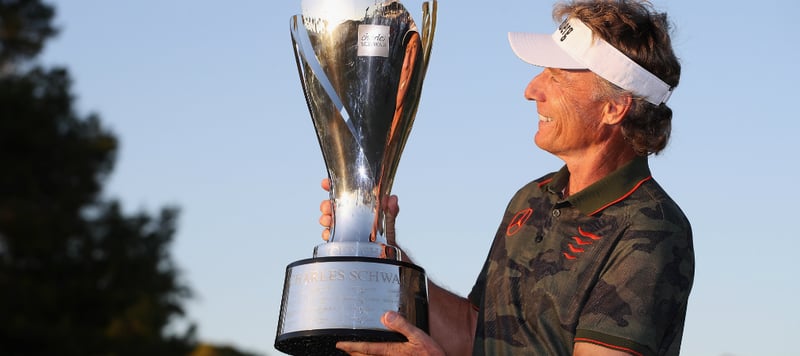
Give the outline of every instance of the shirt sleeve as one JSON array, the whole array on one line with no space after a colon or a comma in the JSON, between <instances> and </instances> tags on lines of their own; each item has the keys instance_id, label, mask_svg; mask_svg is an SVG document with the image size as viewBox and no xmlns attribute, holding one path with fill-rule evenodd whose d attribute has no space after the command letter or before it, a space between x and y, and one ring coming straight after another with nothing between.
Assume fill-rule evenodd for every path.
<instances>
[{"instance_id":1,"label":"shirt sleeve","mask_svg":"<svg viewBox=\"0 0 800 356\"><path fill-rule=\"evenodd\" d=\"M480 308L485 291L486 285L486 278L488 267L490 263L490 257L487 257L481 270L472 289L467 298L473 306L476 309ZM491 252L490 250L489 256L491 256Z\"/></svg>"}]
</instances>

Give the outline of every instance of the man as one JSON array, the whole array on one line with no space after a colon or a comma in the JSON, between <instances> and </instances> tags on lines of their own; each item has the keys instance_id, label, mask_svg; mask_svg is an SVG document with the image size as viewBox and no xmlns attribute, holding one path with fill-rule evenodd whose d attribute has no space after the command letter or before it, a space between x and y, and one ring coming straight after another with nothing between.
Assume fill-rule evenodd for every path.
<instances>
[{"instance_id":1,"label":"man","mask_svg":"<svg viewBox=\"0 0 800 356\"><path fill-rule=\"evenodd\" d=\"M678 355L688 299L693 280L694 264L691 228L686 216L650 175L647 156L660 152L668 142L672 113L666 102L679 81L680 65L672 50L666 15L655 12L647 2L630 0L591 0L559 4L554 8L554 18L563 21L553 35L510 33L511 49L524 61L545 68L525 88L525 98L536 102L539 120L535 144L566 162L564 167L521 188L510 201L481 273L469 297L464 299L430 283L430 337L394 313L384 314L383 322L388 328L403 333L410 340L406 343L361 343L341 342L336 346L352 354L513 355ZM394 196L387 207L389 243L394 243L393 221L399 210ZM321 206L321 225L331 225L331 204L326 200Z\"/></svg>"}]
</instances>

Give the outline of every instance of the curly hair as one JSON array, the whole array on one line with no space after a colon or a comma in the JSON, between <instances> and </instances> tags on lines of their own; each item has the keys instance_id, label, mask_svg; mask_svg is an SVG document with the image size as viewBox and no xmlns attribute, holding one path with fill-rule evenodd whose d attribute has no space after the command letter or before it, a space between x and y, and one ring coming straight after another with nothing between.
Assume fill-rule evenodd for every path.
<instances>
[{"instance_id":1,"label":"curly hair","mask_svg":"<svg viewBox=\"0 0 800 356\"><path fill-rule=\"evenodd\" d=\"M596 34L637 63L661 79L674 89L679 83L681 67L679 60L673 52L670 36L670 26L666 14L655 11L651 3L645 0L579 0L556 4L553 11L553 18L559 22L569 18L576 18L582 21ZM599 77L598 94L603 97L615 97L619 95L631 95L634 99L627 115L622 124L622 132L637 154L644 156L661 152L667 145L671 131L672 111L665 103L655 105Z\"/></svg>"}]
</instances>

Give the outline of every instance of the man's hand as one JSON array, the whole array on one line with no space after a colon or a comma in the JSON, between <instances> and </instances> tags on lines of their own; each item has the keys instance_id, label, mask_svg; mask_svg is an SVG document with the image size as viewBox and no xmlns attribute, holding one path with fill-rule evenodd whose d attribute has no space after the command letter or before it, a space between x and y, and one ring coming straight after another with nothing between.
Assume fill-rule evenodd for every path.
<instances>
[{"instance_id":1,"label":"man's hand","mask_svg":"<svg viewBox=\"0 0 800 356\"><path fill-rule=\"evenodd\" d=\"M322 238L324 241L328 241L330 237L331 230L330 230L333 224L333 204L332 200L323 200L320 205L320 211L322 215L319 220L320 225L324 227L322 234ZM330 192L331 187L330 184L330 180L326 178L322 180L321 185L324 190Z\"/></svg>"},{"instance_id":2,"label":"man's hand","mask_svg":"<svg viewBox=\"0 0 800 356\"><path fill-rule=\"evenodd\" d=\"M382 317L382 323L389 329L401 333L407 338L408 342L387 342L383 343L353 342L338 342L335 346L353 356L368 355L391 355L444 356L445 354L441 347L426 333L413 325L404 318L395 312L387 312Z\"/></svg>"},{"instance_id":3,"label":"man's hand","mask_svg":"<svg viewBox=\"0 0 800 356\"><path fill-rule=\"evenodd\" d=\"M397 246L395 238L395 224L396 218L399 213L398 197L393 195L386 198L382 203L382 208L385 214L385 233L388 245ZM322 233L322 239L329 242L332 226L334 221L333 216L333 202L330 200L323 200L320 205L320 209L321 215L319 221L320 225L325 228ZM329 192L331 187L329 178L322 179L321 185L324 190Z\"/></svg>"}]
</instances>

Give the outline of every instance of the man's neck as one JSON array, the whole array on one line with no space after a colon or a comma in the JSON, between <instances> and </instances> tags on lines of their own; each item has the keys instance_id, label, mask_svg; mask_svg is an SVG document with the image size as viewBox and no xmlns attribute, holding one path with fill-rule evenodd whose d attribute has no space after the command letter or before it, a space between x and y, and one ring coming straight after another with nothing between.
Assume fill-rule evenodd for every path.
<instances>
[{"instance_id":1,"label":"man's neck","mask_svg":"<svg viewBox=\"0 0 800 356\"><path fill-rule=\"evenodd\" d=\"M636 156L635 152L631 149L626 147L626 149L609 149L597 150L574 157L561 157L565 162L570 173L569 181L565 193L565 197L574 194L582 190L610 174L623 166L633 160Z\"/></svg>"}]
</instances>

